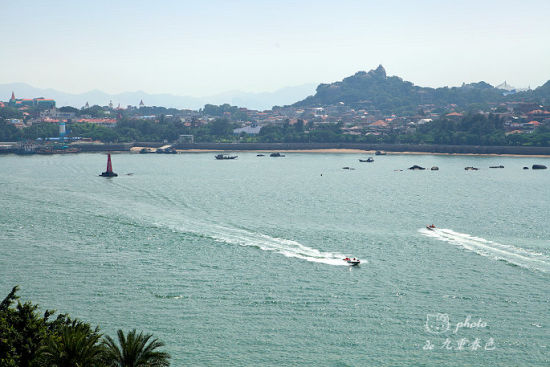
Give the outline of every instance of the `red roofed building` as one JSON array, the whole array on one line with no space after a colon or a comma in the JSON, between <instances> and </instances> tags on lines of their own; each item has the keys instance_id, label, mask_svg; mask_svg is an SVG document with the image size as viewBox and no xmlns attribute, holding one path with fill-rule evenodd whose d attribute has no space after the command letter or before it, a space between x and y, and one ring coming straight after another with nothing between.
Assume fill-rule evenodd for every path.
<instances>
[{"instance_id":1,"label":"red roofed building","mask_svg":"<svg viewBox=\"0 0 550 367\"><path fill-rule=\"evenodd\" d=\"M387 127L388 125L387 121L379 120L370 124L369 125L369 126L376 127Z\"/></svg>"},{"instance_id":2,"label":"red roofed building","mask_svg":"<svg viewBox=\"0 0 550 367\"><path fill-rule=\"evenodd\" d=\"M367 125L367 130L373 132L382 132L387 130L389 125L388 122L387 122L383 120L379 120L377 121L376 121Z\"/></svg>"},{"instance_id":3,"label":"red roofed building","mask_svg":"<svg viewBox=\"0 0 550 367\"><path fill-rule=\"evenodd\" d=\"M511 130L513 131L506 132L505 135L520 134L524 133L524 131L520 130Z\"/></svg>"},{"instance_id":4,"label":"red roofed building","mask_svg":"<svg viewBox=\"0 0 550 367\"><path fill-rule=\"evenodd\" d=\"M538 110L533 110L527 113L530 119L535 120L539 120L541 121L545 119L546 118L550 118L550 112L545 110L537 109Z\"/></svg>"},{"instance_id":5,"label":"red roofed building","mask_svg":"<svg viewBox=\"0 0 550 367\"><path fill-rule=\"evenodd\" d=\"M8 103L9 106L17 108L24 107L22 106L37 107L47 109L55 107L55 100L51 99L46 99L41 97L35 98L16 99L13 90L11 97Z\"/></svg>"},{"instance_id":6,"label":"red roofed building","mask_svg":"<svg viewBox=\"0 0 550 367\"><path fill-rule=\"evenodd\" d=\"M461 117L464 115L462 114L457 112L454 112L446 114L447 117Z\"/></svg>"}]
</instances>

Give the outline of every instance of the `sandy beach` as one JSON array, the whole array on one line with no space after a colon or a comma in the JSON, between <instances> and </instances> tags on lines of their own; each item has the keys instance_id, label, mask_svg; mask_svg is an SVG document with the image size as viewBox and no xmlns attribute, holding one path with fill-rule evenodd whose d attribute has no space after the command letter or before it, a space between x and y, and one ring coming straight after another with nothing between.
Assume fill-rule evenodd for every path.
<instances>
[{"instance_id":1,"label":"sandy beach","mask_svg":"<svg viewBox=\"0 0 550 367\"><path fill-rule=\"evenodd\" d=\"M357 154L374 155L376 151L372 150L352 149L315 149L293 150L236 150L192 149L179 150L178 148L177 153L194 153L217 152L236 152L267 153L275 152L286 153L307 153L330 154ZM550 158L550 155L532 155L510 154L492 154L470 153L446 153L424 152L412 152L408 151L400 152L396 152L384 151L385 155L431 155L454 156L467 156L506 157L529 157ZM130 150L136 152L142 149L142 147L135 147Z\"/></svg>"},{"instance_id":2,"label":"sandy beach","mask_svg":"<svg viewBox=\"0 0 550 367\"><path fill-rule=\"evenodd\" d=\"M326 148L322 149L176 149L177 153L181 153L230 152L246 152L268 154L273 152L288 153L305 153L328 154L356 154L375 155L376 150L368 150L349 148ZM502 154L490 153L456 153L409 151L382 151L386 155L431 155L454 156L470 156L503 157L527 157L550 158L550 155L532 154L512 154L506 153ZM135 146L129 149L133 153L138 153L143 149L149 149L152 153L156 152L157 148L142 146Z\"/></svg>"}]
</instances>

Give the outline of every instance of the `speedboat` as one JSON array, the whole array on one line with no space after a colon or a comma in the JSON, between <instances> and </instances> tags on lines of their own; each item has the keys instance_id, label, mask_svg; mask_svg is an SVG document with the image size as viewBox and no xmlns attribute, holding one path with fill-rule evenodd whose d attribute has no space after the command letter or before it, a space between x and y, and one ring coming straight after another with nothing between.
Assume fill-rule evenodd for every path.
<instances>
[{"instance_id":1,"label":"speedboat","mask_svg":"<svg viewBox=\"0 0 550 367\"><path fill-rule=\"evenodd\" d=\"M428 225L425 227L429 230L433 230L432 231L436 229L435 225L431 224L433 225Z\"/></svg>"},{"instance_id":2,"label":"speedboat","mask_svg":"<svg viewBox=\"0 0 550 367\"><path fill-rule=\"evenodd\" d=\"M346 261L350 266L356 266L360 264L360 260L356 258L350 259L352 258L346 257L346 258L342 260Z\"/></svg>"}]
</instances>

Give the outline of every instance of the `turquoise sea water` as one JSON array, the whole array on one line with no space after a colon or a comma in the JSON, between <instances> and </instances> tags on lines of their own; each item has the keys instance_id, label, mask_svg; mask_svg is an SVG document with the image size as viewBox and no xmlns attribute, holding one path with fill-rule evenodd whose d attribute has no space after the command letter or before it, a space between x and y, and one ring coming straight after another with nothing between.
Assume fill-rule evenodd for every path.
<instances>
[{"instance_id":1,"label":"turquoise sea water","mask_svg":"<svg viewBox=\"0 0 550 367\"><path fill-rule=\"evenodd\" d=\"M0 164L0 298L19 283L22 298L97 324L111 336L117 328L143 330L163 339L175 365L241 366L250 365L282 366L305 365L328 366L549 366L550 358L550 171L521 170L535 163L550 165L549 158L396 155L375 157L375 163L358 163L366 155L289 153L285 158L256 157L256 153L239 153L236 161L216 161L211 153L168 155L113 154L113 166L119 177L112 179L97 177L107 163L105 154L41 156L1 156ZM360 267L347 267L341 259L345 256L359 257L363 262ZM441 167L439 171L406 171L412 164ZM429 232L423 226L434 223L439 229ZM465 166L479 166L480 171L464 171ZM505 169L488 169L501 163ZM341 170L346 165L356 170Z\"/></svg>"}]
</instances>

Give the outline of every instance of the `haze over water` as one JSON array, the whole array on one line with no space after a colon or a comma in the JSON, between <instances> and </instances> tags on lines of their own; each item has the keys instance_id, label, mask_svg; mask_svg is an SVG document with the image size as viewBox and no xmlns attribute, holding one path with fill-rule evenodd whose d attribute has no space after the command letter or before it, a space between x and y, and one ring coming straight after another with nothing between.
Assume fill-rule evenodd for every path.
<instances>
[{"instance_id":1,"label":"haze over water","mask_svg":"<svg viewBox=\"0 0 550 367\"><path fill-rule=\"evenodd\" d=\"M379 156L374 163L358 163L367 155L290 153L284 158L256 157L256 153L240 153L235 161L216 161L211 153L170 155L113 154L114 171L120 176L111 180L96 176L105 168L105 154L0 157L0 298L19 283L22 298L97 324L110 336L119 328L149 331L165 342L174 366L191 365L446 366L547 366L550 362L550 282L549 171L521 170L536 163L549 165L549 158L430 156ZM361 267L348 267L341 259L347 255L362 259ZM412 164L441 167L439 171L407 171ZM480 348L473 349L471 344L458 345L461 339L479 340ZM479 166L479 172L464 171L465 166ZM479 324L462 327L468 317ZM439 228L434 232L424 228L431 222ZM487 168L501 163L505 169Z\"/></svg>"}]
</instances>

